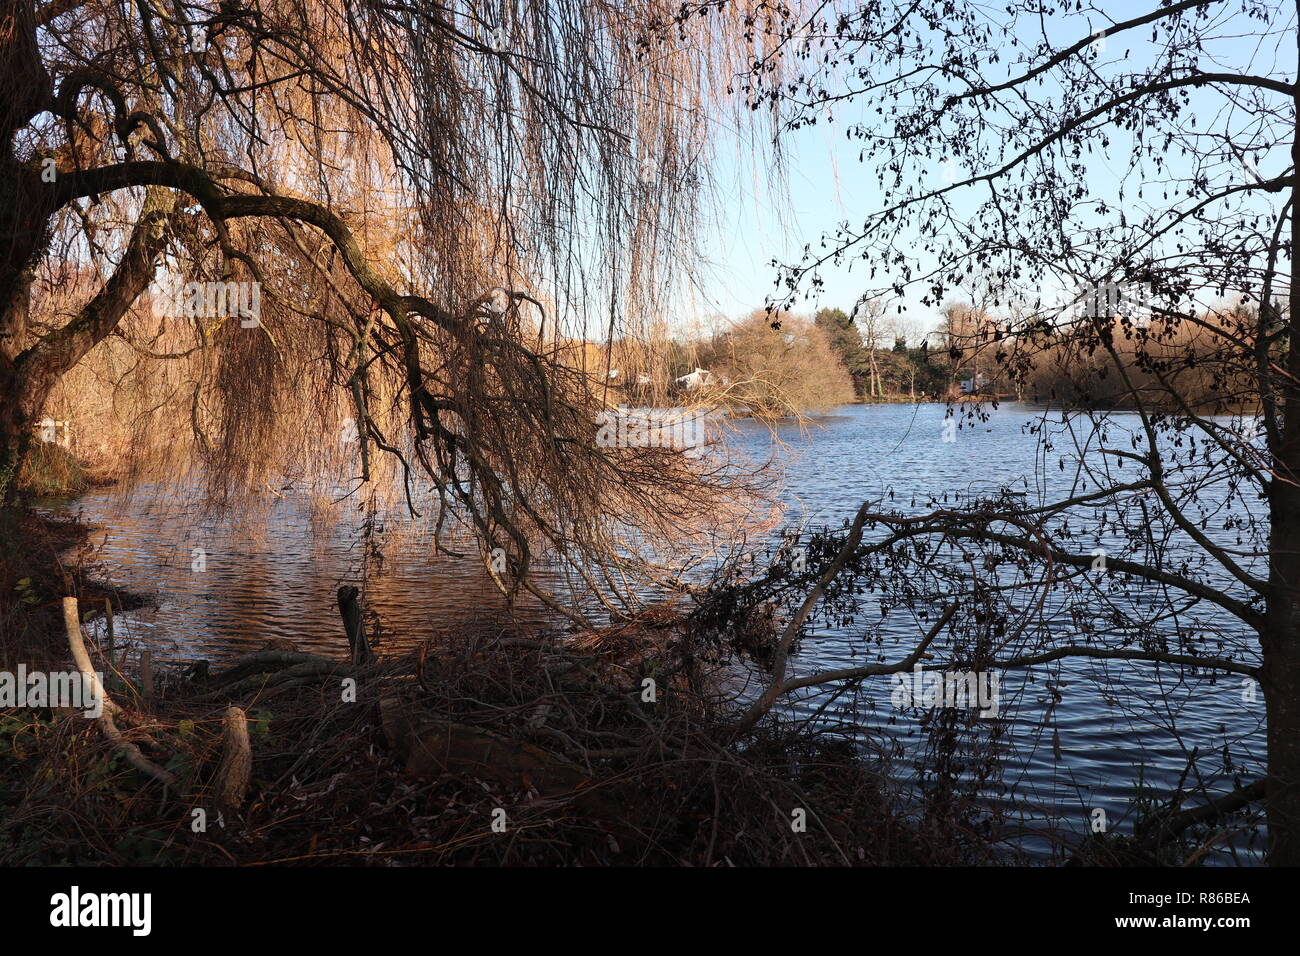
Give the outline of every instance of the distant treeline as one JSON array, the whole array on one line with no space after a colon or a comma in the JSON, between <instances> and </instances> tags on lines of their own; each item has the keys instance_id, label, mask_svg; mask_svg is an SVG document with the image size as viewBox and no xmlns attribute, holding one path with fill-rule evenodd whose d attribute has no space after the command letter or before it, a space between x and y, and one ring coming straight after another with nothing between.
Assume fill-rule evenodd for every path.
<instances>
[{"instance_id":1,"label":"distant treeline","mask_svg":"<svg viewBox=\"0 0 1300 956\"><path fill-rule=\"evenodd\" d=\"M811 318L786 312L770 313L761 309L716 331L674 338L656 347L628 340L616 342L612 351L595 358L615 398L636 405L652 406L690 401L723 405L735 411L775 418L819 411L855 401L937 400L956 391L957 364L944 351L933 352L918 333L910 343L904 334L890 335L888 347L868 348L867 341L877 341L879 312L855 320L839 309L823 309Z\"/></svg>"},{"instance_id":2,"label":"distant treeline","mask_svg":"<svg viewBox=\"0 0 1300 956\"><path fill-rule=\"evenodd\" d=\"M901 324L882 321L881 310L866 302L852 318L839 309L822 309L814 319L851 376L857 396L866 401L946 399L968 394L1016 398L1071 407L1120 407L1132 404L1134 393L1153 404L1167 404L1172 395L1189 407L1203 410L1236 408L1251 402L1251 381L1233 357L1260 333L1259 311L1246 304L1189 315L1133 315L1101 320L1063 316L1052 322L1008 322L962 302L945 306L940 327L910 343Z\"/></svg>"},{"instance_id":3,"label":"distant treeline","mask_svg":"<svg viewBox=\"0 0 1300 956\"><path fill-rule=\"evenodd\" d=\"M1202 408L1240 402L1242 387L1218 359L1225 346L1255 332L1256 312L1244 307L1190 319L1177 317L1145 323L1117 317L1109 325L1123 377L1108 351L1097 348L1096 323L1063 321L1016 328L964 303L947 304L937 329L923 331L918 324L889 316L879 304L866 300L850 314L839 308L823 308L810 318L759 310L718 330L675 338L656 345L621 339L610 352L599 347L586 361L611 389L610 400L645 406L699 402L772 418L820 411L849 402L949 401L967 395L1020 399L1075 407L1124 405L1125 377L1140 390L1159 391L1160 377L1173 381L1189 405Z\"/></svg>"}]
</instances>

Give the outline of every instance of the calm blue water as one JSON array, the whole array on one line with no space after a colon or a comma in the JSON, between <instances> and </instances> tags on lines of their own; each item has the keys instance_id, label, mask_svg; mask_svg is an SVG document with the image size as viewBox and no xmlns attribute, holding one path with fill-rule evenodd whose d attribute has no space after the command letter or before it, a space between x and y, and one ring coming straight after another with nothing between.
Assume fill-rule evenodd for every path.
<instances>
[{"instance_id":1,"label":"calm blue water","mask_svg":"<svg viewBox=\"0 0 1300 956\"><path fill-rule=\"evenodd\" d=\"M1257 779L1263 767L1263 695L1252 695L1240 676L1194 677L1174 668L1139 663L1074 660L1043 665L1031 673L1011 671L1001 674L1002 716L1009 717L1004 781L1010 789L997 800L1010 816L1022 816L1038 835L1020 844L1036 859L1051 853L1052 837L1043 835L1046 820L1072 839L1089 831L1095 808L1104 810L1110 827L1131 828L1138 780L1157 791L1176 787L1195 748L1199 754L1188 781L1199 779L1213 791L1233 788L1234 774L1223 771L1227 762L1246 783ZM819 421L806 435L793 425L778 429L776 438L786 443L788 522L840 526L864 500L881 500L881 509L928 512L927 495L994 493L1000 488L1024 489L1030 502L1066 496L1076 479L1072 468L1059 469L1057 457L1075 455L1059 428L1051 429L1054 451L1045 454L1043 440L1025 427L1044 418L1060 422L1060 414L1014 403L989 412L989 421L963 422L950 443L943 441L945 405L847 406ZM868 602L851 627L822 629L803 643L795 673L899 660L927 628L898 610L882 620ZM890 705L891 679L879 676L864 684L861 721L873 733L890 735L912 752L920 741L916 711L900 714ZM1252 637L1231 616L1202 602L1192 612L1201 627L1211 627L1250 664ZM1208 487L1199 504L1213 517L1206 532L1227 545L1235 544L1234 536L1217 529L1224 519ZM1196 553L1185 537L1172 538L1167 558L1173 563ZM744 425L751 448L761 449L772 441L765 429ZM1119 414L1109 437L1115 447L1122 429L1136 424L1136 416ZM1232 850L1210 853L1209 862L1232 863ZM863 641L867 631L884 638L880 649ZM1227 574L1204 572L1206 578L1226 587ZM1071 622L1061 619L1059 634L1068 641ZM1255 861L1238 841L1242 863ZM1114 539L1103 535L1100 542L1114 553ZM806 712L822 701L817 698L795 712ZM906 756L898 773L906 778Z\"/></svg>"}]
</instances>

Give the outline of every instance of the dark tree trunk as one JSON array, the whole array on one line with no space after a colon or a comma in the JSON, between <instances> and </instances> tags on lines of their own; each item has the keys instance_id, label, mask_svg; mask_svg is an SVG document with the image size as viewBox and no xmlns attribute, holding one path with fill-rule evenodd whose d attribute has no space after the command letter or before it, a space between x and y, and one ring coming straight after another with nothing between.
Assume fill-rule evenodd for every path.
<instances>
[{"instance_id":1,"label":"dark tree trunk","mask_svg":"<svg viewBox=\"0 0 1300 956\"><path fill-rule=\"evenodd\" d=\"M6 357L0 357L0 505L9 503L15 493L19 471L31 445L32 437L32 417L22 398L22 379L20 373Z\"/></svg>"},{"instance_id":2,"label":"dark tree trunk","mask_svg":"<svg viewBox=\"0 0 1300 956\"><path fill-rule=\"evenodd\" d=\"M0 502L10 501L15 493L17 475L32 444L32 430L48 396L64 374L76 366L94 346L112 332L153 278L157 256L165 246L170 215L175 205L175 193L163 188L149 186L140 215L115 272L72 321L27 345L26 329L32 272L25 266L4 291L9 305L0 314ZM47 239L44 219L36 228L42 250ZM16 240L8 245L11 252L16 246ZM0 230L5 225L0 215Z\"/></svg>"},{"instance_id":3,"label":"dark tree trunk","mask_svg":"<svg viewBox=\"0 0 1300 956\"><path fill-rule=\"evenodd\" d=\"M1262 639L1264 661L1261 676L1266 705L1268 770L1266 800L1269 841L1268 863L1275 866L1300 866L1300 655L1297 651L1300 646L1300 610L1295 599L1295 575L1300 574L1300 563L1294 555L1281 562L1275 553L1273 563L1287 566L1285 573L1294 575L1282 589L1291 593L1285 598L1270 602L1268 633ZM1273 539L1278 540L1276 524Z\"/></svg>"},{"instance_id":4,"label":"dark tree trunk","mask_svg":"<svg viewBox=\"0 0 1300 956\"><path fill-rule=\"evenodd\" d=\"M351 660L354 665L371 664L374 660L374 656L365 633L362 608L359 599L359 590L353 586L341 586L337 592L338 605L351 651Z\"/></svg>"},{"instance_id":5,"label":"dark tree trunk","mask_svg":"<svg viewBox=\"0 0 1300 956\"><path fill-rule=\"evenodd\" d=\"M33 165L18 163L14 151L15 135L35 114L51 105L52 83L42 64L36 42L35 5L31 0L0 0L0 81L4 86L4 108L0 110L0 505L11 499L19 469L31 444L31 420L37 410L31 407L30 383L17 361L25 334L32 265L46 250L51 199L42 188L39 173Z\"/></svg>"},{"instance_id":6,"label":"dark tree trunk","mask_svg":"<svg viewBox=\"0 0 1300 956\"><path fill-rule=\"evenodd\" d=\"M1266 700L1268 763L1266 806L1269 831L1269 863L1278 866L1300 866L1300 487L1295 483L1300 482L1300 392L1294 384L1300 375L1300 259L1293 250L1300 249L1300 184L1292 188L1290 233L1292 250L1286 366L1290 374L1282 405L1281 442L1273 451L1275 477L1270 488L1270 572L1266 630L1261 636L1263 659L1261 681ZM1293 164L1300 164L1300 129L1291 144Z\"/></svg>"}]
</instances>

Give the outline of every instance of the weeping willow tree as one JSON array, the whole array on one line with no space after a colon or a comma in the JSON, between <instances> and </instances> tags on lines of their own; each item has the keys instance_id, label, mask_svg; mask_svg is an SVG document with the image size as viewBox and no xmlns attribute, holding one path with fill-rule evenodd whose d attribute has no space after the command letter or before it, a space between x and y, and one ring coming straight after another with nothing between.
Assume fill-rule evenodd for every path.
<instances>
[{"instance_id":1,"label":"weeping willow tree","mask_svg":"<svg viewBox=\"0 0 1300 956\"><path fill-rule=\"evenodd\" d=\"M531 589L528 569L540 541L572 562L594 586L626 582L636 541L670 541L743 489L720 472L669 448L602 447L593 420L607 396L563 343L651 334L692 263L717 95L709 79L743 30L688 33L670 49L641 43L646 24L673 12L660 0L590 4L568 0L461 3L300 0L189 2L185 0L2 0L0 66L5 82L0 180L0 491L8 501L51 391L96 350L116 349L115 383L135 383L132 458L152 432L167 452L199 465L211 499L223 500L283 474L310 471L324 449L344 449L354 486L392 472L417 512L419 485L429 490L440 520L453 511L472 529L484 554L505 554L504 586Z\"/></svg>"}]
</instances>

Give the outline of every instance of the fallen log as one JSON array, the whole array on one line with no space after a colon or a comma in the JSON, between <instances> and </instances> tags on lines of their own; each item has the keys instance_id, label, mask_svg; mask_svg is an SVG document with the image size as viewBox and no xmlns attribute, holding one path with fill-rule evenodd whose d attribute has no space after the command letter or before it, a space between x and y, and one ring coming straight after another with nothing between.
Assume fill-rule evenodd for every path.
<instances>
[{"instance_id":1,"label":"fallen log","mask_svg":"<svg viewBox=\"0 0 1300 956\"><path fill-rule=\"evenodd\" d=\"M230 667L216 675L216 680L224 686L251 675L264 674L292 666L309 663L334 664L325 658L307 652L274 650L264 650L242 656L233 662Z\"/></svg>"},{"instance_id":2,"label":"fallen log","mask_svg":"<svg viewBox=\"0 0 1300 956\"><path fill-rule=\"evenodd\" d=\"M276 687L301 680L332 676L345 670L345 665L317 658L308 660L271 672L263 671L219 687L202 695L200 699L215 700Z\"/></svg>"}]
</instances>

